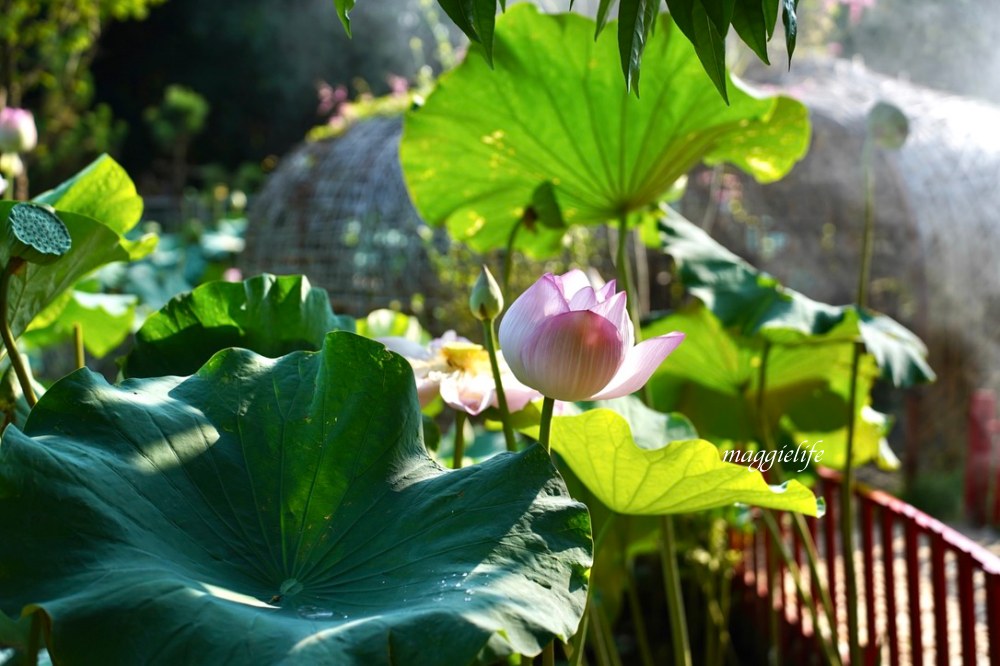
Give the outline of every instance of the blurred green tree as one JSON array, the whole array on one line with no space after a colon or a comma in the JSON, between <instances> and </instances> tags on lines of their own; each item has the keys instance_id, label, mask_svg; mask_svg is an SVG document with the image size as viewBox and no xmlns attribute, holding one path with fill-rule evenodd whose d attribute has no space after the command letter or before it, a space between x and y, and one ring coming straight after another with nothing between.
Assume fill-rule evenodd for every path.
<instances>
[{"instance_id":1,"label":"blurred green tree","mask_svg":"<svg viewBox=\"0 0 1000 666\"><path fill-rule=\"evenodd\" d=\"M318 86L322 81L333 87L344 85L356 94L370 89L373 94L388 93L390 74L413 80L423 65L440 71L435 39L420 0L382 0L366 3L353 15L359 31L353 41L345 35L330 0L242 0L238 5L200 0L170 0L141 24L118 23L107 34L94 67L98 99L113 106L116 116L128 121L132 129L123 145L122 160L131 173L144 174L142 188L148 192L167 185L165 172L149 182L151 161L159 145L143 123L145 109L160 102L167 85L178 83L201 93L212 108L204 131L192 145L188 157L191 163L204 166L213 162L231 169L245 162L273 166L269 155L280 156L302 139L308 130L330 115L318 113ZM207 184L203 168L192 170L190 185Z\"/></svg>"},{"instance_id":2,"label":"blurred green tree","mask_svg":"<svg viewBox=\"0 0 1000 666\"><path fill-rule=\"evenodd\" d=\"M39 146L30 159L35 183L51 184L74 172L97 154L109 150L124 134L125 126L115 121L109 108L104 105L94 105L94 85L90 67L97 51L98 41L108 25L114 21L144 20L150 8L166 0L0 0L0 104L30 108L34 112L39 126Z\"/></svg>"},{"instance_id":3,"label":"blurred green tree","mask_svg":"<svg viewBox=\"0 0 1000 666\"><path fill-rule=\"evenodd\" d=\"M167 86L161 105L146 108L144 116L154 139L163 151L171 156L174 192L179 194L183 188L186 178L188 149L193 138L203 131L210 109L209 104L203 96L188 88L177 85Z\"/></svg>"}]
</instances>

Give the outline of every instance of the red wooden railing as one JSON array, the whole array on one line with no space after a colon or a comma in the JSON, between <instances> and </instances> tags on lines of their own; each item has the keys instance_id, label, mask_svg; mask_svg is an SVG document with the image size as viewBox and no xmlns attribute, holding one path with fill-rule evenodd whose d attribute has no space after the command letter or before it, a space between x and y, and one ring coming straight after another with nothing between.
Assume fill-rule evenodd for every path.
<instances>
[{"instance_id":1,"label":"red wooden railing","mask_svg":"<svg viewBox=\"0 0 1000 666\"><path fill-rule=\"evenodd\" d=\"M842 654L846 660L846 603L855 604L860 610L861 639L867 664L916 665L986 664L1000 666L1000 558L946 525L885 492L858 486L856 490L858 516L855 560L859 578L858 599L844 599L842 550L838 540L837 512L842 477L837 472L821 468L817 493L825 497L828 514L820 520L808 519L819 550L825 580L831 592ZM778 555L766 531L759 524L756 530L737 539L736 546L744 551L743 566L735 581L744 603L754 605L753 616L762 621L768 618L769 589L775 588L775 608L781 624L781 646L785 663L803 664L818 663L815 632L807 612L801 607L789 574L776 563L777 573L772 581L767 564ZM793 530L783 529L785 544L798 563L803 563L802 546Z\"/></svg>"}]
</instances>

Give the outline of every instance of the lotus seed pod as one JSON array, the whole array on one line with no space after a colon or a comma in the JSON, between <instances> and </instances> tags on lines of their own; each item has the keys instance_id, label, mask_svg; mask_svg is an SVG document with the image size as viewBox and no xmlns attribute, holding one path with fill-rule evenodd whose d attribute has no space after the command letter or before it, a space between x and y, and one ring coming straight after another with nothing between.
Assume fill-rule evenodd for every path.
<instances>
[{"instance_id":1,"label":"lotus seed pod","mask_svg":"<svg viewBox=\"0 0 1000 666\"><path fill-rule=\"evenodd\" d=\"M67 229L51 207L32 203L18 203L12 207L8 217L7 232L8 256L31 263L43 265L51 263L68 252L71 246L71 238Z\"/></svg>"},{"instance_id":2,"label":"lotus seed pod","mask_svg":"<svg viewBox=\"0 0 1000 666\"><path fill-rule=\"evenodd\" d=\"M890 150L898 150L904 145L909 133L909 122L907 116L897 107L885 102L879 102L871 110L868 115L868 131L879 147Z\"/></svg>"}]
</instances>

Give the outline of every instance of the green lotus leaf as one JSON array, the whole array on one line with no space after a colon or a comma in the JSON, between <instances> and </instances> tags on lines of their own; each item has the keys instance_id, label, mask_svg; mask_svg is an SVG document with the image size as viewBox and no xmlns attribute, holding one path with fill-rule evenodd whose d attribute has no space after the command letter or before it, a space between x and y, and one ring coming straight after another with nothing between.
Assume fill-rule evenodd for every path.
<instances>
[{"instance_id":1,"label":"green lotus leaf","mask_svg":"<svg viewBox=\"0 0 1000 666\"><path fill-rule=\"evenodd\" d=\"M781 486L769 486L758 470L722 461L717 447L706 440L662 441L659 449L639 448L624 417L608 409L595 409L576 416L553 417L550 436L553 450L559 453L573 472L604 505L619 513L633 515L653 515L699 511L739 502L816 516L818 509L816 498L806 487L795 480Z\"/></svg>"},{"instance_id":2,"label":"green lotus leaf","mask_svg":"<svg viewBox=\"0 0 1000 666\"><path fill-rule=\"evenodd\" d=\"M89 217L67 211L57 210L59 217L69 232L71 239L71 249L58 260L48 265L30 264L11 278L8 315L14 337L18 336L25 331L31 321L76 284L82 278L101 266L115 261L132 261L147 255L156 245L156 236L147 235L135 241L124 238L120 233ZM0 202L0 220L7 220L14 202ZM5 249L0 254L0 265L6 265L10 258Z\"/></svg>"},{"instance_id":3,"label":"green lotus leaf","mask_svg":"<svg viewBox=\"0 0 1000 666\"><path fill-rule=\"evenodd\" d=\"M49 205L62 211L74 212L98 220L119 234L124 234L138 225L143 209L143 201L127 173L113 158L104 154L74 176L57 187L36 197L34 201Z\"/></svg>"},{"instance_id":4,"label":"green lotus leaf","mask_svg":"<svg viewBox=\"0 0 1000 666\"><path fill-rule=\"evenodd\" d=\"M701 300L726 328L741 336L765 338L776 344L841 344L847 347L854 341L864 341L867 350L874 358L884 377L900 387L934 380L934 373L927 363L927 349L917 336L888 316L863 310L854 305L834 306L819 302L780 284L775 278L757 269L722 246L700 228L676 214L670 214L660 220L658 227L663 250L674 259L679 279L689 293Z\"/></svg>"},{"instance_id":5,"label":"green lotus leaf","mask_svg":"<svg viewBox=\"0 0 1000 666\"><path fill-rule=\"evenodd\" d=\"M132 330L138 298L132 295L94 293L74 290L67 291L35 318L21 337L21 342L37 349L68 342L73 339L75 324L82 328L85 349L95 358L102 358L122 344Z\"/></svg>"},{"instance_id":6,"label":"green lotus leaf","mask_svg":"<svg viewBox=\"0 0 1000 666\"><path fill-rule=\"evenodd\" d=\"M760 443L762 439L757 411L758 390L765 339L761 336L747 337L725 328L720 320L703 304L697 303L653 322L642 329L645 338L677 330L686 333L686 340L652 376L648 386L656 410L681 412L690 419L701 436L719 445ZM852 350L846 329L852 325L846 319L829 331L829 340L821 336L802 344L771 345L767 361L764 401L767 423L782 445L793 447L804 441L824 452L823 465L842 468L845 458ZM883 416L870 408L870 393L879 372L873 357L865 354L861 360L855 409L858 419L853 455L856 465L875 460L887 468L892 466L884 439L887 427Z\"/></svg>"},{"instance_id":7,"label":"green lotus leaf","mask_svg":"<svg viewBox=\"0 0 1000 666\"><path fill-rule=\"evenodd\" d=\"M482 251L503 247L540 188L550 183L566 224L603 224L661 201L677 180L699 162L735 164L763 182L779 179L804 155L810 138L806 107L788 98L763 96L731 83L730 105L725 104L703 72L695 51L666 14L659 16L656 34L642 55L645 66L668 74L646 81L641 99L627 94L621 84L615 30L606 30L594 41L595 23L577 14L543 15L529 5L517 5L497 20L494 71L483 59L471 57L442 78L423 106L407 114L400 153L406 181L418 211L430 224L447 225L453 236ZM545 255L561 237L564 230L525 224L528 232L518 234L518 247L536 255Z\"/></svg>"},{"instance_id":8,"label":"green lotus leaf","mask_svg":"<svg viewBox=\"0 0 1000 666\"><path fill-rule=\"evenodd\" d=\"M320 352L294 352L275 361L238 348L217 353L195 376L128 380L114 387L89 370L79 370L54 385L40 400L22 431L9 426L0 445L0 520L13 538L0 540L0 612L42 616L45 642L55 664L225 664L455 665L495 659L513 653L535 654L554 637L564 638L576 631L586 600L585 576L591 562L590 522L584 506L572 500L545 452L537 446L456 471L443 470L428 455L422 441L420 411L409 363L379 344L348 332L329 333Z\"/></svg>"},{"instance_id":9,"label":"green lotus leaf","mask_svg":"<svg viewBox=\"0 0 1000 666\"><path fill-rule=\"evenodd\" d=\"M320 348L327 333L334 330L355 331L353 318L333 314L326 291L312 287L304 276L278 276L265 274L240 282L212 281L173 299L159 311L150 316L136 335L134 349L127 358L122 371L126 377L147 377L192 374L217 352L228 347L242 347L273 358L295 351L314 351Z\"/></svg>"},{"instance_id":10,"label":"green lotus leaf","mask_svg":"<svg viewBox=\"0 0 1000 666\"><path fill-rule=\"evenodd\" d=\"M379 309L372 312L364 318L356 320L356 332L360 335L371 338L390 337L401 337L418 343L425 344L430 341L430 334L425 331L416 317L388 309Z\"/></svg>"}]
</instances>

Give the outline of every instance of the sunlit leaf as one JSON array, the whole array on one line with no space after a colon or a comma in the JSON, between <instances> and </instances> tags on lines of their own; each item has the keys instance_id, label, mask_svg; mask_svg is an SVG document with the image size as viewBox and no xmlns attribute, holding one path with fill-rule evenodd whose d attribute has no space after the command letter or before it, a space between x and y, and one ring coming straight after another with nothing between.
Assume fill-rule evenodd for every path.
<instances>
[{"instance_id":1,"label":"sunlit leaf","mask_svg":"<svg viewBox=\"0 0 1000 666\"><path fill-rule=\"evenodd\" d=\"M656 408L662 411L679 411L690 419L701 436L718 444L738 444L762 446L763 437L758 411L758 391L765 340L764 336L746 336L725 327L707 307L697 304L655 321L642 329L644 338L676 330L687 334L684 342L654 374L648 385ZM846 426L848 419L852 349L846 323L830 331L829 336L797 344L773 344L768 352L764 398L766 424L782 446L795 447L804 440L825 452L821 463L839 468L845 460ZM858 465L884 458L881 449L885 431L884 422L863 418L870 408L870 391L879 373L873 357L865 355L861 362L855 414L859 415L853 455Z\"/></svg>"},{"instance_id":2,"label":"sunlit leaf","mask_svg":"<svg viewBox=\"0 0 1000 666\"><path fill-rule=\"evenodd\" d=\"M660 16L658 29L642 55L647 70L667 73L644 81L641 99L623 93L617 61L618 50L614 34L607 30L594 42L595 23L578 15L543 15L530 5L516 5L497 20L495 70L480 59L470 58L444 77L422 107L407 114L400 156L409 190L420 213L431 224L446 225L454 236L480 251L503 247L542 183L550 183L566 224L604 224L632 211L644 211L667 195L674 183L700 161L735 163L763 182L780 178L804 155L810 137L806 107L787 98L753 95L735 82L730 84L730 106L726 105L706 79L693 49L666 15ZM518 246L532 255L546 255L562 232L538 226L533 233L518 233Z\"/></svg>"},{"instance_id":3,"label":"sunlit leaf","mask_svg":"<svg viewBox=\"0 0 1000 666\"><path fill-rule=\"evenodd\" d=\"M102 155L74 176L57 187L36 197L34 201L47 204L59 210L81 214L99 221L117 233L124 234L134 228L140 220L143 209L143 201L126 171L110 156Z\"/></svg>"},{"instance_id":4,"label":"sunlit leaf","mask_svg":"<svg viewBox=\"0 0 1000 666\"><path fill-rule=\"evenodd\" d=\"M31 321L76 284L82 278L101 266L116 261L132 261L147 255L156 245L156 236L148 235L136 241L126 239L118 232L96 220L72 212L56 211L70 233L72 241L71 249L63 256L53 263L45 265L28 264L23 272L12 277L10 286L9 313L11 327L15 337L24 332ZM0 224L7 224L7 217L14 202L0 202ZM0 265L6 265L9 258L4 251L0 251Z\"/></svg>"},{"instance_id":5,"label":"sunlit leaf","mask_svg":"<svg viewBox=\"0 0 1000 666\"><path fill-rule=\"evenodd\" d=\"M740 465L723 462L715 445L703 440L663 442L658 449L640 448L633 439L628 423L621 415L606 409L597 409L575 416L554 417L552 424L551 439L552 447L569 466L580 480L608 507L620 513L634 515L651 515L697 511L728 505L736 502L817 515L817 499L806 487L793 480L783 487L769 486L757 470Z\"/></svg>"},{"instance_id":6,"label":"sunlit leaf","mask_svg":"<svg viewBox=\"0 0 1000 666\"><path fill-rule=\"evenodd\" d=\"M298 350L319 350L327 333L334 330L354 330L354 319L333 314L326 290L311 287L307 278L300 276L276 276L265 274L237 283L221 281L209 282L173 299L159 311L148 318L136 335L135 346L122 368L126 377L148 377L192 374L215 353L228 347L242 347L273 358Z\"/></svg>"},{"instance_id":7,"label":"sunlit leaf","mask_svg":"<svg viewBox=\"0 0 1000 666\"><path fill-rule=\"evenodd\" d=\"M553 638L565 639L577 629L586 599L585 577L591 561L590 523L584 506L572 500L545 452L536 447L457 471L445 471L430 459L422 442L420 412L410 365L379 344L347 332L330 333L319 353L297 352L274 361L245 350L227 350L213 357L195 376L130 380L114 387L86 369L67 376L42 397L22 431L8 426L0 450L0 520L13 538L0 540L0 611L43 615L45 641L55 663L112 664L381 664L450 665L492 661L513 653L535 654Z\"/></svg>"},{"instance_id":8,"label":"sunlit leaf","mask_svg":"<svg viewBox=\"0 0 1000 666\"><path fill-rule=\"evenodd\" d=\"M39 348L70 342L73 338L75 324L81 327L86 351L96 358L102 358L119 346L131 332L138 298L131 295L91 293L71 289L35 318L20 339L30 347Z\"/></svg>"}]
</instances>

